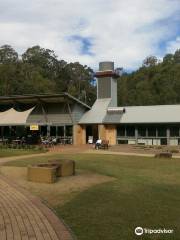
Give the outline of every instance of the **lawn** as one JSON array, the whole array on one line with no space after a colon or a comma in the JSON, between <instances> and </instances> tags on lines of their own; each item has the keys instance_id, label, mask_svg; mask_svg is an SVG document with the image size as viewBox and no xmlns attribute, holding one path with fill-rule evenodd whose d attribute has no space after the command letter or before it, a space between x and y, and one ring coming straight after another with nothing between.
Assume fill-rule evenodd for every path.
<instances>
[{"instance_id":1,"label":"lawn","mask_svg":"<svg viewBox=\"0 0 180 240\"><path fill-rule=\"evenodd\" d=\"M71 228L79 240L132 240L137 239L146 240L153 239L164 240L169 239L179 240L180 232L179 224L180 208L180 159L160 159L141 157L109 155L81 154L72 155L68 154L64 156L62 155L55 155L54 158L67 158L76 160L78 171L86 171L107 176L114 177L116 180L94 185L83 191L76 193L73 198L63 203L56 204L54 207L57 213ZM174 234L148 234L140 236L135 236L134 229L138 226L154 229L163 228L174 229ZM17 161L5 164L9 166L25 166L31 162L41 162L46 160L51 157L47 155L46 159L40 157Z\"/></svg>"},{"instance_id":2,"label":"lawn","mask_svg":"<svg viewBox=\"0 0 180 240\"><path fill-rule=\"evenodd\" d=\"M0 158L3 157L7 157L16 156L25 155L29 154L40 153L44 152L44 150L34 150L30 149L32 150L17 149L10 149L6 148L8 149L2 149L1 147L0 152Z\"/></svg>"}]
</instances>

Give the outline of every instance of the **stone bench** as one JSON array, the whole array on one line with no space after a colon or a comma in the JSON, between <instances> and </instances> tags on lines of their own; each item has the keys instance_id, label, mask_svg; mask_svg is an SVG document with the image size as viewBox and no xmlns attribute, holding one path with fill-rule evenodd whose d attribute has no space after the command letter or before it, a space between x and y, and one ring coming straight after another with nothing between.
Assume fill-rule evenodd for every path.
<instances>
[{"instance_id":1,"label":"stone bench","mask_svg":"<svg viewBox=\"0 0 180 240\"><path fill-rule=\"evenodd\" d=\"M48 161L50 164L54 164L58 166L57 172L57 176L60 177L70 176L75 175L75 161L71 160L50 160Z\"/></svg>"},{"instance_id":2,"label":"stone bench","mask_svg":"<svg viewBox=\"0 0 180 240\"><path fill-rule=\"evenodd\" d=\"M62 160L58 161L51 160L50 159L48 163L42 163L35 165L28 166L27 175L28 182L29 181L45 183L53 183L56 181L57 177L60 177L71 176L75 174L75 161L71 160Z\"/></svg>"},{"instance_id":3,"label":"stone bench","mask_svg":"<svg viewBox=\"0 0 180 240\"><path fill-rule=\"evenodd\" d=\"M27 177L28 181L38 182L43 183L54 183L56 181L57 173L57 166L56 166L49 164L50 165L42 164L37 164L39 165L34 165L28 166L27 171Z\"/></svg>"}]
</instances>

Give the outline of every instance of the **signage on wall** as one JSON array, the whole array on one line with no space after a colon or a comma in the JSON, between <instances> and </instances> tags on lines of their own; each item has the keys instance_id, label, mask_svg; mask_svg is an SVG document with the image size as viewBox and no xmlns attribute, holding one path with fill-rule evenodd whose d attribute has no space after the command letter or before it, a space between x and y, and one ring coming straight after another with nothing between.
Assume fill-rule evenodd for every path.
<instances>
[{"instance_id":1,"label":"signage on wall","mask_svg":"<svg viewBox=\"0 0 180 240\"><path fill-rule=\"evenodd\" d=\"M38 131L39 130L39 126L37 125L30 125L30 130L34 131Z\"/></svg>"}]
</instances>

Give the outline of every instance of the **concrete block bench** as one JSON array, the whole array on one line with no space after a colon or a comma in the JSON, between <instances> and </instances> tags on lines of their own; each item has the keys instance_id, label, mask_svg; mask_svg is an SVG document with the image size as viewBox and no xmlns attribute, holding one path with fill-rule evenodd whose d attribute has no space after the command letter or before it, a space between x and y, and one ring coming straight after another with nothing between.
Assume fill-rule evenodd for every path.
<instances>
[{"instance_id":1,"label":"concrete block bench","mask_svg":"<svg viewBox=\"0 0 180 240\"><path fill-rule=\"evenodd\" d=\"M50 164L37 164L39 165L34 165L28 166L27 173L27 177L28 181L38 182L43 183L54 183L56 181L57 173L57 169L58 167L54 165Z\"/></svg>"},{"instance_id":2,"label":"concrete block bench","mask_svg":"<svg viewBox=\"0 0 180 240\"><path fill-rule=\"evenodd\" d=\"M57 165L58 166L57 171L57 176L60 177L70 176L75 175L75 161L71 160L58 160L60 161L49 160L48 162L51 164Z\"/></svg>"},{"instance_id":3,"label":"concrete block bench","mask_svg":"<svg viewBox=\"0 0 180 240\"><path fill-rule=\"evenodd\" d=\"M71 160L64 160L56 161L52 160L47 163L43 163L35 165L28 166L27 175L28 182L29 181L45 183L54 183L57 179L57 177L60 177L71 176L75 174L75 161Z\"/></svg>"}]
</instances>

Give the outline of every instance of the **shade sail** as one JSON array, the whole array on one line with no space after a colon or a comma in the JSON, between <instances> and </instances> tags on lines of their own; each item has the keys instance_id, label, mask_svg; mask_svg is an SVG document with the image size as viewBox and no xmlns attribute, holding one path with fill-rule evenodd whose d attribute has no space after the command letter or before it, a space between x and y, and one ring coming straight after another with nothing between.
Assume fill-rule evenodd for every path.
<instances>
[{"instance_id":1,"label":"shade sail","mask_svg":"<svg viewBox=\"0 0 180 240\"><path fill-rule=\"evenodd\" d=\"M14 108L12 108L4 112L0 112L0 126L17 125L25 125L28 117L30 113L31 113L34 108L34 107L30 109L25 111L21 112L16 111Z\"/></svg>"}]
</instances>

